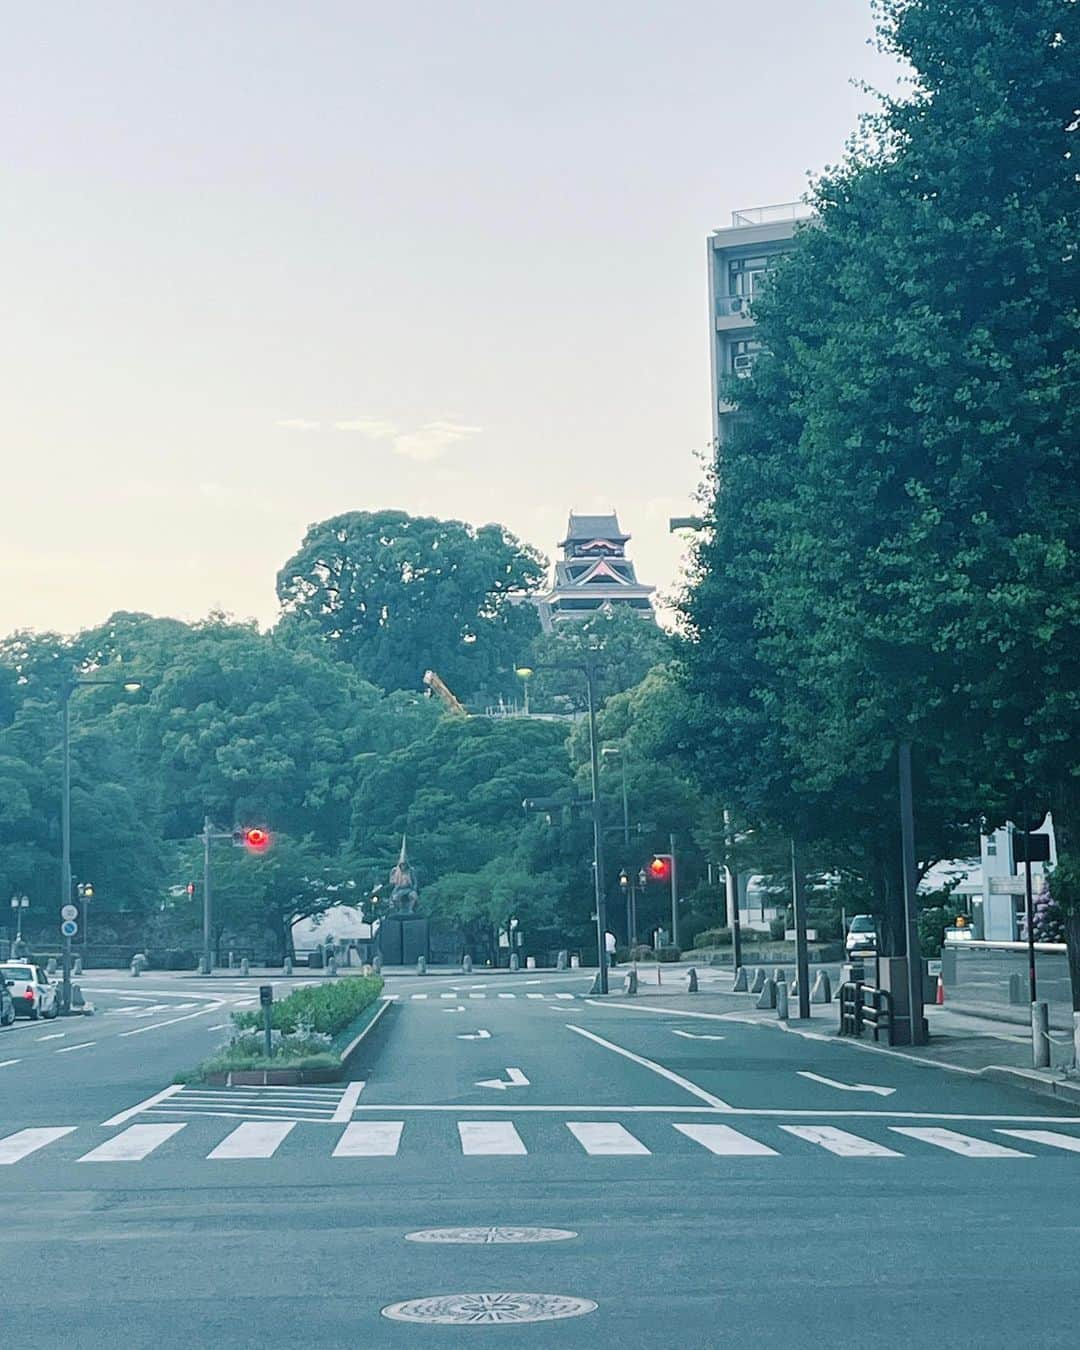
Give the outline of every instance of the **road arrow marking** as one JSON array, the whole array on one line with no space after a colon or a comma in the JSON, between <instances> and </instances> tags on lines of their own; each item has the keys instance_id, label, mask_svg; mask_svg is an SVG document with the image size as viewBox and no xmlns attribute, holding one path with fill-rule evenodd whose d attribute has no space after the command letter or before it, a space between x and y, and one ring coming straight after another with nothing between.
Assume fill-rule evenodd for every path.
<instances>
[{"instance_id":1,"label":"road arrow marking","mask_svg":"<svg viewBox=\"0 0 1080 1350\"><path fill-rule=\"evenodd\" d=\"M868 1092L883 1096L891 1095L896 1092L896 1088L875 1085L842 1083L824 1076L808 1071L796 1071L800 1076L840 1090L852 1092Z\"/></svg>"},{"instance_id":2,"label":"road arrow marking","mask_svg":"<svg viewBox=\"0 0 1080 1350\"><path fill-rule=\"evenodd\" d=\"M484 1029L478 1029L476 1032L459 1034L458 1038L461 1039L475 1040L490 1039L491 1033Z\"/></svg>"},{"instance_id":3,"label":"road arrow marking","mask_svg":"<svg viewBox=\"0 0 1080 1350\"><path fill-rule=\"evenodd\" d=\"M529 1086L529 1081L519 1068L506 1068L507 1080L495 1079L478 1081L475 1085L501 1090L517 1086Z\"/></svg>"},{"instance_id":4,"label":"road arrow marking","mask_svg":"<svg viewBox=\"0 0 1080 1350\"><path fill-rule=\"evenodd\" d=\"M685 1038L692 1039L714 1041L723 1041L725 1037L721 1035L705 1034L693 1033L678 1029L673 1029L673 1033Z\"/></svg>"}]
</instances>

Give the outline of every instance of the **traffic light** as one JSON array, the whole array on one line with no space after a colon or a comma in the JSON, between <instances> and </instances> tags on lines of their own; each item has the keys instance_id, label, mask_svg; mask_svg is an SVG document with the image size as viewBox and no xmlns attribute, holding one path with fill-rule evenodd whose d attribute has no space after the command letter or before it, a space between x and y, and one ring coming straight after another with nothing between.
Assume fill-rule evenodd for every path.
<instances>
[{"instance_id":1,"label":"traffic light","mask_svg":"<svg viewBox=\"0 0 1080 1350\"><path fill-rule=\"evenodd\" d=\"M186 892L189 898L194 897L196 888L194 881L189 881L186 886Z\"/></svg>"},{"instance_id":2,"label":"traffic light","mask_svg":"<svg viewBox=\"0 0 1080 1350\"><path fill-rule=\"evenodd\" d=\"M271 842L271 837L268 831L260 827L249 827L233 830L233 844L245 846L250 852L259 853L265 852Z\"/></svg>"},{"instance_id":3,"label":"traffic light","mask_svg":"<svg viewBox=\"0 0 1080 1350\"><path fill-rule=\"evenodd\" d=\"M671 873L671 859L665 855L655 855L648 865L649 879L656 882L661 882L669 880Z\"/></svg>"}]
</instances>

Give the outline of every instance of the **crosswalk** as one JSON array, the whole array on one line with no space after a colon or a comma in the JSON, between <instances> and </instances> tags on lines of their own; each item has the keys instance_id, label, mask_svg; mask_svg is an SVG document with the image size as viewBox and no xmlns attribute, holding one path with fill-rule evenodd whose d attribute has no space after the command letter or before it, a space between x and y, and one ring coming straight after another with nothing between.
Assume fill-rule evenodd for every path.
<instances>
[{"instance_id":1,"label":"crosswalk","mask_svg":"<svg viewBox=\"0 0 1080 1350\"><path fill-rule=\"evenodd\" d=\"M644 1125L613 1120L511 1118L446 1120L370 1119L341 1121L266 1118L230 1124L223 1135L208 1121L135 1122L101 1140L101 1127L58 1126L25 1128L0 1138L0 1167L31 1161L126 1165L159 1157L214 1162L286 1158L293 1169L306 1153L336 1159L390 1159L441 1152L465 1158L519 1158L562 1151L580 1158L637 1159L697 1151L732 1160L830 1155L847 1160L862 1158L912 1159L945 1153L973 1159L1063 1158L1080 1153L1080 1134L1054 1129L995 1128L981 1121L981 1134L934 1126L889 1125L873 1121L878 1137L824 1124L778 1124L768 1143L748 1131L770 1129L759 1123L746 1129L716 1122L654 1120Z\"/></svg>"}]
</instances>

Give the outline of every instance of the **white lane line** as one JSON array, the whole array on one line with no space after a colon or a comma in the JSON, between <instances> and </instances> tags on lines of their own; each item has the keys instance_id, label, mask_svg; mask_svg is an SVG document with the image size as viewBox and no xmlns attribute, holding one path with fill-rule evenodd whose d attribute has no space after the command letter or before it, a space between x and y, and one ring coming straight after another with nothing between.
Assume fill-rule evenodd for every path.
<instances>
[{"instance_id":1,"label":"white lane line","mask_svg":"<svg viewBox=\"0 0 1080 1350\"><path fill-rule=\"evenodd\" d=\"M355 1106L365 1085L365 1080L355 1080L349 1082L342 1094L331 1118L335 1122L350 1122Z\"/></svg>"},{"instance_id":2,"label":"white lane line","mask_svg":"<svg viewBox=\"0 0 1080 1350\"><path fill-rule=\"evenodd\" d=\"M47 1041L64 1038L67 1033L50 1033L50 1034L36 1037L36 1041Z\"/></svg>"},{"instance_id":3,"label":"white lane line","mask_svg":"<svg viewBox=\"0 0 1080 1350\"><path fill-rule=\"evenodd\" d=\"M446 1000L455 1000L460 996L456 993L452 992L445 992L440 994L440 998Z\"/></svg>"},{"instance_id":4,"label":"white lane line","mask_svg":"<svg viewBox=\"0 0 1080 1350\"><path fill-rule=\"evenodd\" d=\"M238 1007L245 1007L254 1006L257 1000L253 998L247 998L249 999L233 1000L233 1006Z\"/></svg>"},{"instance_id":5,"label":"white lane line","mask_svg":"<svg viewBox=\"0 0 1080 1350\"><path fill-rule=\"evenodd\" d=\"M686 1039L716 1041L722 1041L727 1038L723 1035L704 1033L693 1033L682 1029L672 1028L673 1034Z\"/></svg>"},{"instance_id":6,"label":"white lane line","mask_svg":"<svg viewBox=\"0 0 1080 1350\"><path fill-rule=\"evenodd\" d=\"M425 1000L429 998L428 994L424 993L415 993L410 996L412 1000Z\"/></svg>"},{"instance_id":7,"label":"white lane line","mask_svg":"<svg viewBox=\"0 0 1080 1350\"><path fill-rule=\"evenodd\" d=\"M470 993L469 996L470 999L486 999L486 993Z\"/></svg>"},{"instance_id":8,"label":"white lane line","mask_svg":"<svg viewBox=\"0 0 1080 1350\"><path fill-rule=\"evenodd\" d=\"M562 992L554 995L555 998L559 1000L573 1000L574 994Z\"/></svg>"},{"instance_id":9,"label":"white lane line","mask_svg":"<svg viewBox=\"0 0 1080 1350\"><path fill-rule=\"evenodd\" d=\"M903 1155L880 1144L834 1127L781 1125L780 1128L797 1137L819 1146L839 1156L848 1157L866 1156L881 1157L902 1157Z\"/></svg>"},{"instance_id":10,"label":"white lane line","mask_svg":"<svg viewBox=\"0 0 1080 1350\"><path fill-rule=\"evenodd\" d=\"M183 1084L174 1084L165 1088L141 1102L111 1117L102 1123L102 1127L107 1127L119 1125L145 1110L158 1104L166 1099L182 1092Z\"/></svg>"},{"instance_id":11,"label":"white lane line","mask_svg":"<svg viewBox=\"0 0 1080 1350\"><path fill-rule=\"evenodd\" d=\"M543 1000L546 996L541 993L526 993L525 998L532 1000Z\"/></svg>"},{"instance_id":12,"label":"white lane line","mask_svg":"<svg viewBox=\"0 0 1080 1350\"><path fill-rule=\"evenodd\" d=\"M457 1125L463 1154L471 1156L518 1156L527 1154L527 1150L514 1125L508 1121L459 1121Z\"/></svg>"},{"instance_id":13,"label":"white lane line","mask_svg":"<svg viewBox=\"0 0 1080 1350\"><path fill-rule=\"evenodd\" d=\"M0 1164L5 1165L12 1164L54 1141L75 1131L76 1127L52 1127L48 1128L30 1128L21 1130L0 1140Z\"/></svg>"},{"instance_id":14,"label":"white lane line","mask_svg":"<svg viewBox=\"0 0 1080 1350\"><path fill-rule=\"evenodd\" d=\"M654 1072L681 1087L685 1091L705 1102L716 1109L725 1110L731 1109L728 1103L669 1069L653 1061L638 1055L585 1029L572 1024L567 1024L570 1030Z\"/></svg>"},{"instance_id":15,"label":"white lane line","mask_svg":"<svg viewBox=\"0 0 1080 1350\"><path fill-rule=\"evenodd\" d=\"M894 1094L896 1089L891 1087L863 1084L847 1084L810 1071L796 1071L799 1076L842 1091L855 1092L867 1092L878 1095L886 1096Z\"/></svg>"},{"instance_id":16,"label":"white lane line","mask_svg":"<svg viewBox=\"0 0 1080 1350\"><path fill-rule=\"evenodd\" d=\"M132 1125L116 1136L79 1158L78 1162L140 1161L186 1126L182 1123L157 1125L147 1124Z\"/></svg>"},{"instance_id":17,"label":"white lane line","mask_svg":"<svg viewBox=\"0 0 1080 1350\"><path fill-rule=\"evenodd\" d=\"M333 1157L360 1157L395 1156L398 1150L404 1121L362 1121L348 1124L333 1152Z\"/></svg>"},{"instance_id":18,"label":"white lane line","mask_svg":"<svg viewBox=\"0 0 1080 1350\"><path fill-rule=\"evenodd\" d=\"M1047 1130L999 1129L994 1132L1000 1133L1017 1138L1023 1141L1028 1141L1076 1152L1080 1152L1080 1137Z\"/></svg>"},{"instance_id":19,"label":"white lane line","mask_svg":"<svg viewBox=\"0 0 1080 1350\"><path fill-rule=\"evenodd\" d=\"M272 1157L279 1146L296 1125L295 1120L246 1122L233 1129L207 1156L209 1160L220 1159L262 1159Z\"/></svg>"},{"instance_id":20,"label":"white lane line","mask_svg":"<svg viewBox=\"0 0 1080 1350\"><path fill-rule=\"evenodd\" d=\"M54 1050L53 1053L69 1053L73 1051L94 1046L97 1042L85 1042L78 1043L65 1047Z\"/></svg>"},{"instance_id":21,"label":"white lane line","mask_svg":"<svg viewBox=\"0 0 1080 1350\"><path fill-rule=\"evenodd\" d=\"M759 1156L777 1156L776 1151L726 1125L688 1124L675 1123L674 1128L686 1136L701 1144L712 1153L720 1155Z\"/></svg>"},{"instance_id":22,"label":"white lane line","mask_svg":"<svg viewBox=\"0 0 1080 1350\"><path fill-rule=\"evenodd\" d=\"M9 1060L0 1061L0 1067L5 1067L22 1062L20 1058L7 1059Z\"/></svg>"},{"instance_id":23,"label":"white lane line","mask_svg":"<svg viewBox=\"0 0 1080 1350\"><path fill-rule=\"evenodd\" d=\"M587 1153L593 1155L647 1155L651 1151L620 1124L611 1122L568 1122L567 1127L582 1145Z\"/></svg>"},{"instance_id":24,"label":"white lane line","mask_svg":"<svg viewBox=\"0 0 1080 1350\"><path fill-rule=\"evenodd\" d=\"M503 999L516 999L517 995L513 993L500 992L498 994L498 998Z\"/></svg>"},{"instance_id":25,"label":"white lane line","mask_svg":"<svg viewBox=\"0 0 1080 1350\"><path fill-rule=\"evenodd\" d=\"M891 1130L968 1157L1031 1157L1031 1154L940 1127L922 1127L892 1126Z\"/></svg>"},{"instance_id":26,"label":"white lane line","mask_svg":"<svg viewBox=\"0 0 1080 1350\"><path fill-rule=\"evenodd\" d=\"M222 1000L193 1013L189 1013L161 1022L151 1024L125 1032L120 1033L120 1037L126 1037L133 1036L205 1015L211 1012L216 1012L226 1003Z\"/></svg>"}]
</instances>

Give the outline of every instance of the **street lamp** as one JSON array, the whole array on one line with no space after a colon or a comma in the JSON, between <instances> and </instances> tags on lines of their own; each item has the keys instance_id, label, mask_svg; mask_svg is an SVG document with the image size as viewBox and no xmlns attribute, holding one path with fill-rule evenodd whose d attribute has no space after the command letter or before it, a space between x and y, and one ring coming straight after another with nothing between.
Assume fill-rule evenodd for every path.
<instances>
[{"instance_id":1,"label":"street lamp","mask_svg":"<svg viewBox=\"0 0 1080 1350\"><path fill-rule=\"evenodd\" d=\"M10 901L11 908L15 912L17 929L15 941L21 944L22 936L22 925L23 911L30 907L30 901L28 896L24 895L21 896L13 895Z\"/></svg>"},{"instance_id":2,"label":"street lamp","mask_svg":"<svg viewBox=\"0 0 1080 1350\"><path fill-rule=\"evenodd\" d=\"M516 674L526 683L536 670L572 670L583 674L586 682L588 715L593 829L593 872L598 951L598 989L601 994L608 994L608 975L606 941L606 909L604 885L602 832L599 787L599 762L596 719L596 665L592 662L558 663L523 666L516 667Z\"/></svg>"},{"instance_id":3,"label":"street lamp","mask_svg":"<svg viewBox=\"0 0 1080 1350\"><path fill-rule=\"evenodd\" d=\"M71 903L73 892L71 868L71 844L70 831L71 797L70 718L71 699L78 688L93 686L118 686L128 693L138 692L143 686L141 681L125 679L82 677L72 675L61 688L62 708L62 781L61 826L62 844L61 907ZM71 1011L71 936L65 933L63 945L63 977L61 1006L65 1015Z\"/></svg>"},{"instance_id":4,"label":"street lamp","mask_svg":"<svg viewBox=\"0 0 1080 1350\"><path fill-rule=\"evenodd\" d=\"M626 756L622 746L603 746L601 753L604 758L619 757L621 777L622 813L622 829L624 848L624 863L628 863L630 834L626 764ZM633 883L624 865L619 877L619 882L626 900L626 917L628 945L632 947L636 944L636 900Z\"/></svg>"}]
</instances>

